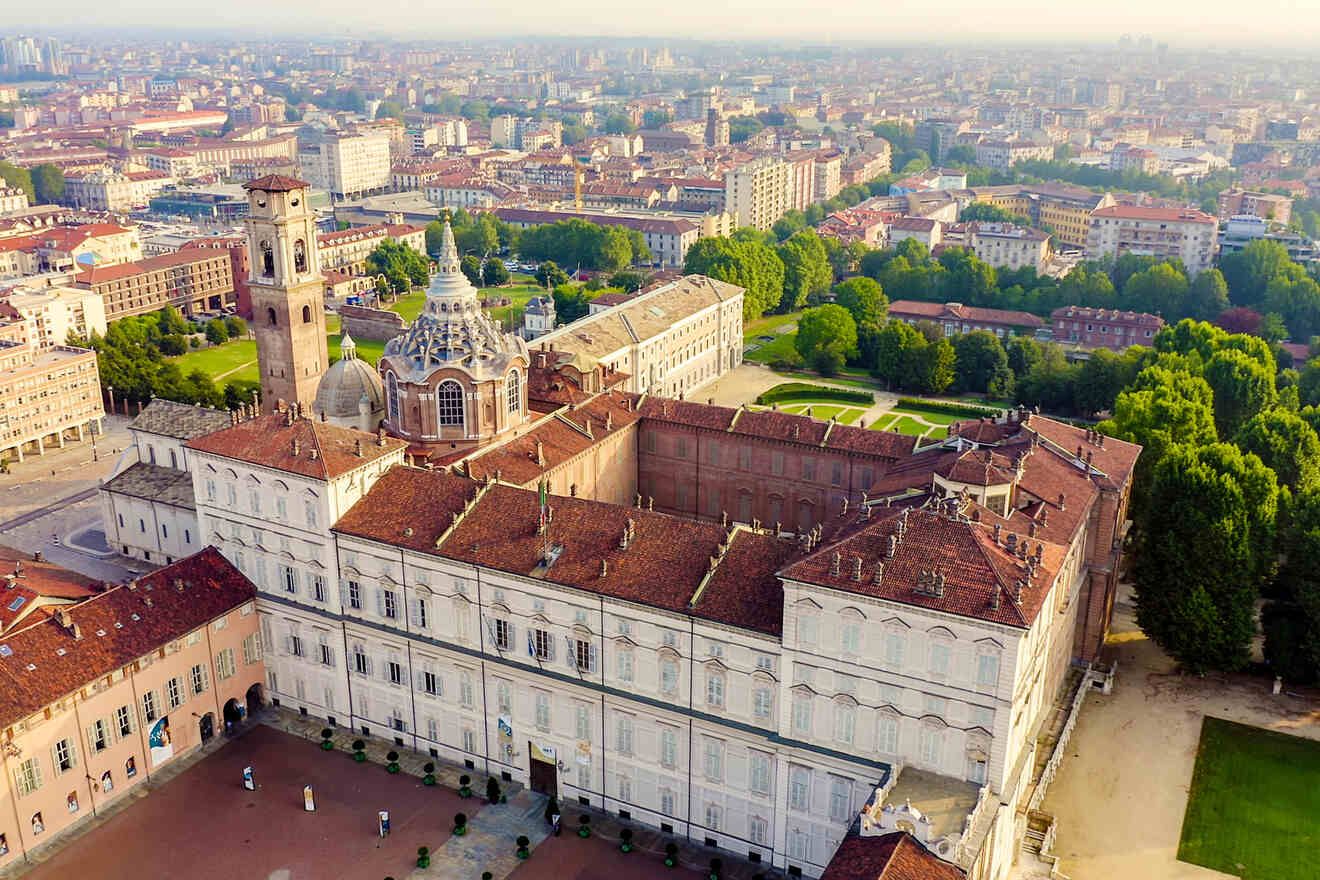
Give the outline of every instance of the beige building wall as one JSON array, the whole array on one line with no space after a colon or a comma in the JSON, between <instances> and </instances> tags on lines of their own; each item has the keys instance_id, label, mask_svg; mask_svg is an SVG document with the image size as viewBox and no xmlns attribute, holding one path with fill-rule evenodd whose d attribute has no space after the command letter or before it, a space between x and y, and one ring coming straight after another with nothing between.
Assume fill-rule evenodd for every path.
<instances>
[{"instance_id":1,"label":"beige building wall","mask_svg":"<svg viewBox=\"0 0 1320 880\"><path fill-rule=\"evenodd\" d=\"M93 351L60 345L38 353L30 343L0 343L0 459L13 458L21 462L30 452L43 453L46 447L63 447L67 439L83 440L86 432L101 433L101 420L104 416L96 357Z\"/></svg>"}]
</instances>

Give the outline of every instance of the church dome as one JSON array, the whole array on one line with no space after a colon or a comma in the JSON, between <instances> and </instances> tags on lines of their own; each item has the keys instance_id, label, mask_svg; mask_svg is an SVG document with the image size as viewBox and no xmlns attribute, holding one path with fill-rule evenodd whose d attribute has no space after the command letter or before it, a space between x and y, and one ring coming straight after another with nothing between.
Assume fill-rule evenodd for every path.
<instances>
[{"instance_id":1,"label":"church dome","mask_svg":"<svg viewBox=\"0 0 1320 880\"><path fill-rule=\"evenodd\" d=\"M462 272L452 230L446 220L436 274L428 290L424 309L405 333L386 344L381 365L383 371L387 362L401 381L422 382L435 370L445 367L458 367L476 381L504 377L516 358L529 359L526 342L514 334L505 332L482 310L476 289Z\"/></svg>"},{"instance_id":2,"label":"church dome","mask_svg":"<svg viewBox=\"0 0 1320 880\"><path fill-rule=\"evenodd\" d=\"M314 406L316 412L324 415L329 422L374 431L384 413L384 397L381 381L373 368L356 356L355 343L346 331L341 340L341 358L326 371L318 386Z\"/></svg>"}]
</instances>

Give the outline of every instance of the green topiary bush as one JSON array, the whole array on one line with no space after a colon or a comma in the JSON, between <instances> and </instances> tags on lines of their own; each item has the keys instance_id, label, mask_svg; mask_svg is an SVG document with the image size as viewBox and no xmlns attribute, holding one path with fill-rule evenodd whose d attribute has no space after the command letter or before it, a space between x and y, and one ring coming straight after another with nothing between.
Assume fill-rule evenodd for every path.
<instances>
[{"instance_id":1,"label":"green topiary bush","mask_svg":"<svg viewBox=\"0 0 1320 880\"><path fill-rule=\"evenodd\" d=\"M352 743L354 761L359 762L363 762L366 760L365 749L365 741L358 739Z\"/></svg>"},{"instance_id":2,"label":"green topiary bush","mask_svg":"<svg viewBox=\"0 0 1320 880\"><path fill-rule=\"evenodd\" d=\"M320 747L324 750L328 751L333 749L334 745L332 740L333 732L330 728L324 728L321 732L322 741Z\"/></svg>"},{"instance_id":3,"label":"green topiary bush","mask_svg":"<svg viewBox=\"0 0 1320 880\"><path fill-rule=\"evenodd\" d=\"M424 868L429 867L431 861L429 853L429 848L425 846L418 847L417 867Z\"/></svg>"},{"instance_id":4,"label":"green topiary bush","mask_svg":"<svg viewBox=\"0 0 1320 880\"><path fill-rule=\"evenodd\" d=\"M453 833L458 836L463 836L466 831L467 815L461 812L454 815L454 826Z\"/></svg>"},{"instance_id":5,"label":"green topiary bush","mask_svg":"<svg viewBox=\"0 0 1320 880\"><path fill-rule=\"evenodd\" d=\"M678 845L672 841L665 844L664 850L665 854L664 864L668 867L673 868L677 866L678 862Z\"/></svg>"},{"instance_id":6,"label":"green topiary bush","mask_svg":"<svg viewBox=\"0 0 1320 880\"><path fill-rule=\"evenodd\" d=\"M395 751L392 750L387 753L387 772L393 774L400 772L400 766L398 762L399 754Z\"/></svg>"},{"instance_id":7,"label":"green topiary bush","mask_svg":"<svg viewBox=\"0 0 1320 880\"><path fill-rule=\"evenodd\" d=\"M436 783L436 778L434 774L435 766L433 762L428 762L423 766L424 775L422 780L424 785L429 786L434 786Z\"/></svg>"},{"instance_id":8,"label":"green topiary bush","mask_svg":"<svg viewBox=\"0 0 1320 880\"><path fill-rule=\"evenodd\" d=\"M869 406L875 403L874 393L862 390L850 390L803 383L782 383L764 392L756 398L755 403L762 405L770 405L776 403L800 401L827 400L859 404Z\"/></svg>"},{"instance_id":9,"label":"green topiary bush","mask_svg":"<svg viewBox=\"0 0 1320 880\"><path fill-rule=\"evenodd\" d=\"M530 854L529 846L530 842L528 837L524 835L519 835L516 840L517 847L516 854L519 859L527 859Z\"/></svg>"},{"instance_id":10,"label":"green topiary bush","mask_svg":"<svg viewBox=\"0 0 1320 880\"><path fill-rule=\"evenodd\" d=\"M1000 410L963 403L948 401L929 400L914 398L899 398L895 408L916 411L921 411L949 415L960 415L970 418L997 417L1002 414Z\"/></svg>"}]
</instances>

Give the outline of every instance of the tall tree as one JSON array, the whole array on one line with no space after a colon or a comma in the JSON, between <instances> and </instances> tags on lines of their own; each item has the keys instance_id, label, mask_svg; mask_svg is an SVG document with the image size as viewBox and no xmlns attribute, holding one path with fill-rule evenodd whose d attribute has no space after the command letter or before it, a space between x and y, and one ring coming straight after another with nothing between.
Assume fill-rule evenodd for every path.
<instances>
[{"instance_id":1,"label":"tall tree","mask_svg":"<svg viewBox=\"0 0 1320 880\"><path fill-rule=\"evenodd\" d=\"M707 237L698 239L686 254L684 274L701 274L739 285L747 290L744 300L744 321L753 320L781 301L783 296L785 273L784 264L775 251L758 241L739 241L728 238Z\"/></svg>"},{"instance_id":2,"label":"tall tree","mask_svg":"<svg viewBox=\"0 0 1320 880\"><path fill-rule=\"evenodd\" d=\"M1198 274L1191 286L1184 304L1185 315L1199 321L1212 321L1230 307L1227 284L1221 272L1217 269L1207 269Z\"/></svg>"},{"instance_id":3,"label":"tall tree","mask_svg":"<svg viewBox=\"0 0 1320 880\"><path fill-rule=\"evenodd\" d=\"M904 382L906 365L915 360L915 354L927 344L925 339L920 332L910 325L897 319L890 319L879 331L875 344L876 352L876 361L870 365L877 376L886 381L891 388L899 386Z\"/></svg>"},{"instance_id":4,"label":"tall tree","mask_svg":"<svg viewBox=\"0 0 1320 880\"><path fill-rule=\"evenodd\" d=\"M1246 422L1232 440L1241 450L1257 455L1267 467L1274 471L1280 483L1294 491L1320 488L1320 438L1310 424L1296 413L1277 408L1259 413Z\"/></svg>"},{"instance_id":5,"label":"tall tree","mask_svg":"<svg viewBox=\"0 0 1320 880\"><path fill-rule=\"evenodd\" d=\"M34 167L31 172L37 202L43 204L56 204L63 198L65 187L65 178L59 167L52 164L41 164Z\"/></svg>"},{"instance_id":6,"label":"tall tree","mask_svg":"<svg viewBox=\"0 0 1320 880\"><path fill-rule=\"evenodd\" d=\"M1228 286L1230 299L1234 305L1254 306L1263 300L1269 283L1275 278L1286 273L1293 264L1283 243L1271 240L1262 239L1252 242L1236 253L1224 255L1220 262L1220 267Z\"/></svg>"},{"instance_id":7,"label":"tall tree","mask_svg":"<svg viewBox=\"0 0 1320 880\"><path fill-rule=\"evenodd\" d=\"M1122 298L1128 309L1162 315L1173 316L1184 314L1185 303L1190 287L1185 275L1165 261L1132 275L1123 289Z\"/></svg>"},{"instance_id":8,"label":"tall tree","mask_svg":"<svg viewBox=\"0 0 1320 880\"><path fill-rule=\"evenodd\" d=\"M806 311L799 320L795 348L804 359L810 362L821 348L832 347L846 357L857 349L857 330L855 321L847 309L835 304L828 304Z\"/></svg>"},{"instance_id":9,"label":"tall tree","mask_svg":"<svg viewBox=\"0 0 1320 880\"><path fill-rule=\"evenodd\" d=\"M981 330L958 335L953 338L952 344L956 357L954 376L952 386L955 393L969 392L986 393L993 398L1004 398L1012 394L1014 376L1008 364L1008 356L998 338L992 333Z\"/></svg>"},{"instance_id":10,"label":"tall tree","mask_svg":"<svg viewBox=\"0 0 1320 880\"><path fill-rule=\"evenodd\" d=\"M487 260L482 269L482 281L484 286L498 286L507 283L510 277L507 269L501 260L494 258Z\"/></svg>"},{"instance_id":11,"label":"tall tree","mask_svg":"<svg viewBox=\"0 0 1320 880\"><path fill-rule=\"evenodd\" d=\"M1176 446L1156 465L1150 498L1141 511L1141 535L1132 566L1138 622L1142 630L1181 664L1196 672L1239 669L1246 664L1255 628L1255 602L1273 567L1275 524L1279 494L1275 476L1255 455L1245 454L1229 443L1198 447Z\"/></svg>"},{"instance_id":12,"label":"tall tree","mask_svg":"<svg viewBox=\"0 0 1320 880\"><path fill-rule=\"evenodd\" d=\"M1214 391L1214 409L1216 426L1221 438L1231 438L1247 420L1278 402L1274 371L1265 367L1244 352L1234 349L1224 349L1215 353L1206 364L1204 374L1206 380Z\"/></svg>"},{"instance_id":13,"label":"tall tree","mask_svg":"<svg viewBox=\"0 0 1320 880\"><path fill-rule=\"evenodd\" d=\"M785 313L797 310L806 304L810 295L822 293L828 289L832 280L832 273L826 255L824 246L813 231L802 231L793 235L776 250L785 267L784 287L778 310Z\"/></svg>"},{"instance_id":14,"label":"tall tree","mask_svg":"<svg viewBox=\"0 0 1320 880\"><path fill-rule=\"evenodd\" d=\"M878 325L887 316L888 302L880 285L875 281L864 276L858 276L849 279L835 286L834 291L837 303L849 311L858 325L865 323Z\"/></svg>"}]
</instances>

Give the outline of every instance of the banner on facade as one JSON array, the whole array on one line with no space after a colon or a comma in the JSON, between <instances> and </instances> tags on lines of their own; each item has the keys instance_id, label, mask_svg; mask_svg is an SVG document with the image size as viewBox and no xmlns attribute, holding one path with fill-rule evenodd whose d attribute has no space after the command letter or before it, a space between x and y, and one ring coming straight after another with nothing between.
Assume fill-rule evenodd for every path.
<instances>
[{"instance_id":1,"label":"banner on facade","mask_svg":"<svg viewBox=\"0 0 1320 880\"><path fill-rule=\"evenodd\" d=\"M556 749L552 746L530 742L530 753L532 759L552 764L557 764Z\"/></svg>"},{"instance_id":2,"label":"banner on facade","mask_svg":"<svg viewBox=\"0 0 1320 880\"><path fill-rule=\"evenodd\" d=\"M158 767L163 763L171 758L173 754L173 749L168 716L157 719L152 727L148 737L149 751L153 766Z\"/></svg>"},{"instance_id":3,"label":"banner on facade","mask_svg":"<svg viewBox=\"0 0 1320 880\"><path fill-rule=\"evenodd\" d=\"M584 765L590 765L591 761L591 743L587 741L580 741L577 745L577 749L576 758L578 763Z\"/></svg>"},{"instance_id":4,"label":"banner on facade","mask_svg":"<svg viewBox=\"0 0 1320 880\"><path fill-rule=\"evenodd\" d=\"M507 745L511 743L513 735L512 721L511 717L502 715L497 718L497 724L499 736L503 744Z\"/></svg>"}]
</instances>

